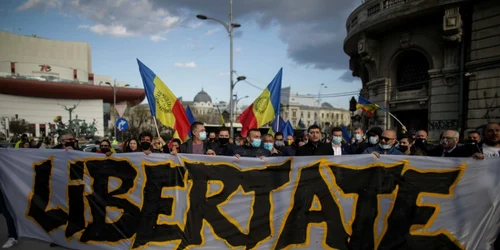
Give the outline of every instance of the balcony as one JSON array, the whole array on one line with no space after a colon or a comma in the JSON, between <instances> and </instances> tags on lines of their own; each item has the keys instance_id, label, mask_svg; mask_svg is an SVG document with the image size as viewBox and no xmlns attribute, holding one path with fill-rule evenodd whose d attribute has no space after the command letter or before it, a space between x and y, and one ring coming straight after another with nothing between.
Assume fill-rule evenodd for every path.
<instances>
[{"instance_id":1,"label":"balcony","mask_svg":"<svg viewBox=\"0 0 500 250\"><path fill-rule=\"evenodd\" d=\"M347 36L344 42L346 46L350 39L363 32L369 32L378 33L378 31L389 30L397 26L405 25L406 21L415 21L415 19L420 18L424 19L429 17L428 13L434 13L439 18L445 15L443 5L456 4L467 0L367 0L360 6L354 10L348 18L346 24ZM345 48L348 53L350 49ZM356 41L354 45L358 42Z\"/></svg>"}]
</instances>

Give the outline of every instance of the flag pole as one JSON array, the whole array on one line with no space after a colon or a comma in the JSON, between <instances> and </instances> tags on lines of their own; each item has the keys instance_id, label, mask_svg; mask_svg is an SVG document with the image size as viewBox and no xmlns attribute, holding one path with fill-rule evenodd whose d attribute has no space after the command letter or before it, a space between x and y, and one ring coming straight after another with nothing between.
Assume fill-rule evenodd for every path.
<instances>
[{"instance_id":1,"label":"flag pole","mask_svg":"<svg viewBox=\"0 0 500 250\"><path fill-rule=\"evenodd\" d=\"M157 122L156 117L153 117L153 118L155 125L157 133L157 136L160 137L159 129L158 126Z\"/></svg>"}]
</instances>

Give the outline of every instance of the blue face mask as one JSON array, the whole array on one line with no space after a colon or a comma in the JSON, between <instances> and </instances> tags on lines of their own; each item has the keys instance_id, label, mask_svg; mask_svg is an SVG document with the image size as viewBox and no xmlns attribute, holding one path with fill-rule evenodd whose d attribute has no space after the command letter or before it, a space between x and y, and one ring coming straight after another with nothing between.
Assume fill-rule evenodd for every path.
<instances>
[{"instance_id":1,"label":"blue face mask","mask_svg":"<svg viewBox=\"0 0 500 250\"><path fill-rule=\"evenodd\" d=\"M207 134L204 130L203 132L200 132L198 138L198 139L203 141L206 140L207 136Z\"/></svg>"},{"instance_id":2,"label":"blue face mask","mask_svg":"<svg viewBox=\"0 0 500 250\"><path fill-rule=\"evenodd\" d=\"M388 145L380 144L379 145L382 149L387 150L392 148L392 145Z\"/></svg>"},{"instance_id":3,"label":"blue face mask","mask_svg":"<svg viewBox=\"0 0 500 250\"><path fill-rule=\"evenodd\" d=\"M273 149L273 144L271 143L264 143L264 148L270 151Z\"/></svg>"},{"instance_id":4,"label":"blue face mask","mask_svg":"<svg viewBox=\"0 0 500 250\"><path fill-rule=\"evenodd\" d=\"M281 147L284 146L284 142L282 141L276 141L276 143L275 143L277 147Z\"/></svg>"},{"instance_id":5,"label":"blue face mask","mask_svg":"<svg viewBox=\"0 0 500 250\"><path fill-rule=\"evenodd\" d=\"M378 138L373 136L369 138L369 143L373 145L377 144L378 142Z\"/></svg>"},{"instance_id":6,"label":"blue face mask","mask_svg":"<svg viewBox=\"0 0 500 250\"><path fill-rule=\"evenodd\" d=\"M237 139L235 142L235 145L239 146L240 144L240 143Z\"/></svg>"},{"instance_id":7,"label":"blue face mask","mask_svg":"<svg viewBox=\"0 0 500 250\"><path fill-rule=\"evenodd\" d=\"M252 146L256 148L261 146L261 139L253 139L252 144Z\"/></svg>"},{"instance_id":8,"label":"blue face mask","mask_svg":"<svg viewBox=\"0 0 500 250\"><path fill-rule=\"evenodd\" d=\"M335 144L340 144L342 142L342 138L340 137L335 136L332 138L332 142Z\"/></svg>"},{"instance_id":9,"label":"blue face mask","mask_svg":"<svg viewBox=\"0 0 500 250\"><path fill-rule=\"evenodd\" d=\"M362 139L362 138L361 134L355 134L354 136L356 141L357 140L358 141Z\"/></svg>"}]
</instances>

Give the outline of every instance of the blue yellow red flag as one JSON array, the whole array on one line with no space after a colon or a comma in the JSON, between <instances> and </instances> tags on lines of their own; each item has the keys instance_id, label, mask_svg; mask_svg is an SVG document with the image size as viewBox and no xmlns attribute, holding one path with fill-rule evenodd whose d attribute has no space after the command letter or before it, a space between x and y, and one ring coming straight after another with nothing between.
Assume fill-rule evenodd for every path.
<instances>
[{"instance_id":1,"label":"blue yellow red flag","mask_svg":"<svg viewBox=\"0 0 500 250\"><path fill-rule=\"evenodd\" d=\"M281 88L282 82L282 73L283 69L281 68L278 73L272 81L263 92L238 118L242 125L241 135L246 137L248 130L254 128L258 128L270 122L274 119L279 115L280 107Z\"/></svg>"},{"instance_id":2,"label":"blue yellow red flag","mask_svg":"<svg viewBox=\"0 0 500 250\"><path fill-rule=\"evenodd\" d=\"M356 106L357 109L361 109L366 112L367 112L369 117L377 110L380 109L386 112L388 111L378 105L373 103L366 99L361 96L359 96L357 105Z\"/></svg>"},{"instance_id":3,"label":"blue yellow red flag","mask_svg":"<svg viewBox=\"0 0 500 250\"><path fill-rule=\"evenodd\" d=\"M173 128L175 130L174 134L174 138L178 138L182 141L187 140L190 128L190 124L181 103L177 98L156 74L138 59L137 60L139 69L143 82L146 95L152 116L157 118L163 125Z\"/></svg>"}]
</instances>

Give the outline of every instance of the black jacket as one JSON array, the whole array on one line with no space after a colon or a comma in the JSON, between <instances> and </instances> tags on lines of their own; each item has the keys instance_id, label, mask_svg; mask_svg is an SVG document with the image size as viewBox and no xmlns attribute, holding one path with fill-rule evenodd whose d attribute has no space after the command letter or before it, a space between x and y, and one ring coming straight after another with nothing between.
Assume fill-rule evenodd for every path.
<instances>
[{"instance_id":1,"label":"black jacket","mask_svg":"<svg viewBox=\"0 0 500 250\"><path fill-rule=\"evenodd\" d=\"M192 151L193 142L192 139L190 139L185 142L186 143L181 144L179 149L180 151L180 153L190 154L194 153ZM207 150L209 150L210 149L215 151L216 147L215 143L211 142L210 142L207 140L205 140L203 144L203 153L206 154Z\"/></svg>"},{"instance_id":2,"label":"black jacket","mask_svg":"<svg viewBox=\"0 0 500 250\"><path fill-rule=\"evenodd\" d=\"M216 146L215 150L216 155L225 156L234 156L235 154L234 152L237 147L236 145L229 143L225 145L221 145L220 143L214 143Z\"/></svg>"},{"instance_id":3,"label":"black jacket","mask_svg":"<svg viewBox=\"0 0 500 250\"><path fill-rule=\"evenodd\" d=\"M428 152L428 156L441 157L458 157L456 158L464 157L468 157L472 156L466 147L460 146L456 146L456 148L450 153L445 152L443 156L443 148L440 146L439 146L437 147L431 151Z\"/></svg>"},{"instance_id":4,"label":"black jacket","mask_svg":"<svg viewBox=\"0 0 500 250\"><path fill-rule=\"evenodd\" d=\"M271 152L269 150L265 149L262 147L255 148L255 147L244 145L246 146L240 146L236 148L235 147L234 153L235 155L239 155L242 157L260 157L262 156L269 157L271 156Z\"/></svg>"},{"instance_id":5,"label":"black jacket","mask_svg":"<svg viewBox=\"0 0 500 250\"><path fill-rule=\"evenodd\" d=\"M353 150L352 145L347 144L345 143L341 143L341 149L342 155L348 155L352 154ZM329 145L332 147L332 150L334 154L333 146L334 145L330 143Z\"/></svg>"},{"instance_id":6,"label":"black jacket","mask_svg":"<svg viewBox=\"0 0 500 250\"><path fill-rule=\"evenodd\" d=\"M352 144L348 147L350 147L349 152L351 154L361 154L365 151L364 150L369 146L363 141L360 143L357 142Z\"/></svg>"},{"instance_id":7,"label":"black jacket","mask_svg":"<svg viewBox=\"0 0 500 250\"><path fill-rule=\"evenodd\" d=\"M334 155L334 152L332 148L331 144L329 144L318 142L317 144L313 144L313 143L314 142L310 141L308 143L303 146L299 147L296 153L296 156L303 156L324 155Z\"/></svg>"}]
</instances>

